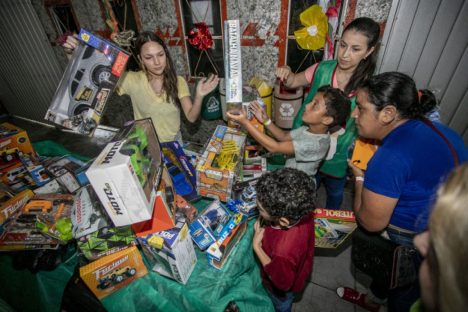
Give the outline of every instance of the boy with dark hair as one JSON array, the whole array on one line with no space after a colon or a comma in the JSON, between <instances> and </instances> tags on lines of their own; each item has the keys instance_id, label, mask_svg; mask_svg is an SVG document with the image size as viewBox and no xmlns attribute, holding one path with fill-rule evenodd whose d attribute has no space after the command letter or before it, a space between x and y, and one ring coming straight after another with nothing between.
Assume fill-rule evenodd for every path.
<instances>
[{"instance_id":1,"label":"boy with dark hair","mask_svg":"<svg viewBox=\"0 0 468 312\"><path fill-rule=\"evenodd\" d=\"M260 131L249 122L245 110L237 113L227 112L228 117L242 125L257 142L266 148L269 152L280 153L290 155L286 162L286 167L296 168L304 171L311 176L315 175L320 164L327 154L330 146L330 139L329 130L338 126L343 125L350 113L350 109L351 105L349 100L341 90L327 86L320 87L311 102L306 105L302 119L306 126L302 126L289 132L281 129L272 123L264 110L256 102L250 103L250 109L258 120L270 131L274 138Z\"/></svg>"},{"instance_id":2,"label":"boy with dark hair","mask_svg":"<svg viewBox=\"0 0 468 312\"><path fill-rule=\"evenodd\" d=\"M260 216L254 227L253 248L262 266L261 274L263 282L277 311L291 311L294 294L302 291L312 270L315 240L313 211L315 207L315 188L311 177L304 172L293 168L285 168L262 175L256 186L258 207ZM262 228L262 223L266 224Z\"/></svg>"}]
</instances>

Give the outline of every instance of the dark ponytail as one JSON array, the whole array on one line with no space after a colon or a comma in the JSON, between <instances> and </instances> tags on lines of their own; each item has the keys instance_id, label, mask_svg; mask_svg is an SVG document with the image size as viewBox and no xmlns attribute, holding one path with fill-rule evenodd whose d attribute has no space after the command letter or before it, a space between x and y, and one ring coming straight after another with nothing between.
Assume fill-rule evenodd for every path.
<instances>
[{"instance_id":1,"label":"dark ponytail","mask_svg":"<svg viewBox=\"0 0 468 312\"><path fill-rule=\"evenodd\" d=\"M349 94L353 91L357 89L361 82L372 75L374 73L376 65L376 57L378 53L378 48L377 46L380 33L380 27L375 21L370 18L365 17L361 17L354 20L349 24L348 24L343 33L352 30L356 31L362 34L367 37L367 48L368 50L374 47L374 51L366 58L361 60L350 79L345 89L345 94Z\"/></svg>"},{"instance_id":2,"label":"dark ponytail","mask_svg":"<svg viewBox=\"0 0 468 312\"><path fill-rule=\"evenodd\" d=\"M377 111L381 111L385 107L389 105L395 106L400 116L405 119L413 119L422 118L429 112L435 108L437 103L434 94L428 90L422 90L419 97L415 84L412 78L404 74L397 72L386 72L372 77L362 82L358 88L367 91L368 95L368 101L374 105Z\"/></svg>"}]
</instances>

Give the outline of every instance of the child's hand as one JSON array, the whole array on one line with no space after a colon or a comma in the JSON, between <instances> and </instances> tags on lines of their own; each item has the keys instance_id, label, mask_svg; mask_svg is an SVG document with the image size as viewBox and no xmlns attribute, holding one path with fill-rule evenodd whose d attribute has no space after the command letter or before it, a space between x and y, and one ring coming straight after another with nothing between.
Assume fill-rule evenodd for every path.
<instances>
[{"instance_id":1,"label":"child's hand","mask_svg":"<svg viewBox=\"0 0 468 312\"><path fill-rule=\"evenodd\" d=\"M279 78L282 82L286 82L287 80L290 76L292 72L290 67L288 66L280 66L282 67L278 67L275 72L276 77Z\"/></svg>"},{"instance_id":2,"label":"child's hand","mask_svg":"<svg viewBox=\"0 0 468 312\"><path fill-rule=\"evenodd\" d=\"M264 109L259 105L257 101L255 101L250 104L250 109L260 123L264 123L265 121L269 119L269 118Z\"/></svg>"},{"instance_id":3,"label":"child's hand","mask_svg":"<svg viewBox=\"0 0 468 312\"><path fill-rule=\"evenodd\" d=\"M226 114L229 119L233 120L242 125L243 125L249 122L248 118L247 117L247 112L246 112L244 107L239 111L234 112L230 111L227 111Z\"/></svg>"},{"instance_id":4,"label":"child's hand","mask_svg":"<svg viewBox=\"0 0 468 312\"><path fill-rule=\"evenodd\" d=\"M253 243L254 248L257 247L261 247L265 229L260 225L260 220L257 220L255 224L254 225L254 234L252 243Z\"/></svg>"},{"instance_id":5,"label":"child's hand","mask_svg":"<svg viewBox=\"0 0 468 312\"><path fill-rule=\"evenodd\" d=\"M219 78L217 75L211 74L210 74L208 78L202 78L198 83L196 89L196 95L203 97L210 93L211 92L215 89L219 82Z\"/></svg>"},{"instance_id":6,"label":"child's hand","mask_svg":"<svg viewBox=\"0 0 468 312\"><path fill-rule=\"evenodd\" d=\"M66 37L66 41L62 44L64 51L67 55L67 56L72 55L74 51L79 44L79 42L76 36L77 36L75 33L74 35L70 35Z\"/></svg>"}]
</instances>

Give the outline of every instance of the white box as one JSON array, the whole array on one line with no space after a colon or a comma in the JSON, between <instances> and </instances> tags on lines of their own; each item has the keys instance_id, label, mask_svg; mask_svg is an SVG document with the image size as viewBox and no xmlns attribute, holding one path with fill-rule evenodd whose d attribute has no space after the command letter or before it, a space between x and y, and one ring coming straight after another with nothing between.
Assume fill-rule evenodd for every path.
<instances>
[{"instance_id":1,"label":"white box","mask_svg":"<svg viewBox=\"0 0 468 312\"><path fill-rule=\"evenodd\" d=\"M115 226L123 226L151 219L156 195L156 189L159 183L162 171L161 151L158 140L150 119L135 121L131 128L124 129L126 136L122 139L108 144L86 172L87 177Z\"/></svg>"},{"instance_id":2,"label":"white box","mask_svg":"<svg viewBox=\"0 0 468 312\"><path fill-rule=\"evenodd\" d=\"M239 103L240 106L243 101L242 92L243 85L242 82L242 72L241 49L240 41L241 33L239 20L226 20L224 23L224 37L225 47L224 51L225 67L226 99L226 103L228 103L228 112L229 110L229 103Z\"/></svg>"}]
</instances>

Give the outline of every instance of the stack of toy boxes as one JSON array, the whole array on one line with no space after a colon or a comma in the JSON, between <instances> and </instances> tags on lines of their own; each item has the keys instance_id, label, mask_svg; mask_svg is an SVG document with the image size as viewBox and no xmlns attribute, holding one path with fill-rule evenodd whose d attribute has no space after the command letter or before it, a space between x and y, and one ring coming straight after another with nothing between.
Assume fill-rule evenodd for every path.
<instances>
[{"instance_id":1,"label":"stack of toy boxes","mask_svg":"<svg viewBox=\"0 0 468 312\"><path fill-rule=\"evenodd\" d=\"M183 216L177 216L177 224L173 223L172 216L175 216L176 204L176 195L168 170L164 168L159 187L154 211L152 220L132 225L134 231L146 257L151 264L153 270L164 276L169 277L185 285L196 263L197 259L190 236L188 233L188 227Z\"/></svg>"},{"instance_id":2,"label":"stack of toy boxes","mask_svg":"<svg viewBox=\"0 0 468 312\"><path fill-rule=\"evenodd\" d=\"M156 196L156 189L159 184L163 166L161 149L151 119L136 120L121 132L115 141L108 144L86 172L87 176L108 214L115 226L123 226L151 219Z\"/></svg>"},{"instance_id":3,"label":"stack of toy boxes","mask_svg":"<svg viewBox=\"0 0 468 312\"><path fill-rule=\"evenodd\" d=\"M77 240L77 245L81 252L87 259L92 261L119 251L135 244L135 237L130 226L118 227L113 226L101 205L91 186L88 186L80 189L75 196L74 206L72 211L71 220L73 225L72 230L73 237Z\"/></svg>"},{"instance_id":4,"label":"stack of toy boxes","mask_svg":"<svg viewBox=\"0 0 468 312\"><path fill-rule=\"evenodd\" d=\"M136 246L134 246L120 251L100 259L80 268L80 276L91 291L100 299L105 297L119 289L123 288L135 280L147 274L148 272L144 264L140 254Z\"/></svg>"},{"instance_id":5,"label":"stack of toy boxes","mask_svg":"<svg viewBox=\"0 0 468 312\"><path fill-rule=\"evenodd\" d=\"M244 145L246 137L243 133L238 130L224 126L218 125L197 164L197 187L199 195L215 198L225 202L231 197L231 191L232 187L240 173L240 168L242 164L242 160Z\"/></svg>"},{"instance_id":6,"label":"stack of toy boxes","mask_svg":"<svg viewBox=\"0 0 468 312\"><path fill-rule=\"evenodd\" d=\"M77 38L86 44L78 45L69 63L61 80L45 117L46 120L53 122L80 134L91 135L100 121L105 105L115 88L119 79L124 72L130 54L116 45L97 36L82 28Z\"/></svg>"},{"instance_id":7,"label":"stack of toy boxes","mask_svg":"<svg viewBox=\"0 0 468 312\"><path fill-rule=\"evenodd\" d=\"M247 217L241 213L237 213L233 215L223 206L219 200L215 200L207 207L203 211L189 226L191 236L193 240L202 251L206 250L209 264L218 269L222 267L231 252L233 248L245 232L247 223L246 224Z\"/></svg>"},{"instance_id":8,"label":"stack of toy boxes","mask_svg":"<svg viewBox=\"0 0 468 312\"><path fill-rule=\"evenodd\" d=\"M166 142L161 144L164 157L164 162L170 174L177 194L182 196L189 201L195 200L199 198L196 187L196 175L195 170L190 160L186 155L183 149L177 141L170 142Z\"/></svg>"},{"instance_id":9,"label":"stack of toy boxes","mask_svg":"<svg viewBox=\"0 0 468 312\"><path fill-rule=\"evenodd\" d=\"M27 155L30 157L37 157L26 132L20 128L8 123L4 123L0 125L0 176L1 182L10 187L13 191L18 192L34 186L34 182L29 174L27 169L23 164L21 160L21 155Z\"/></svg>"}]
</instances>

